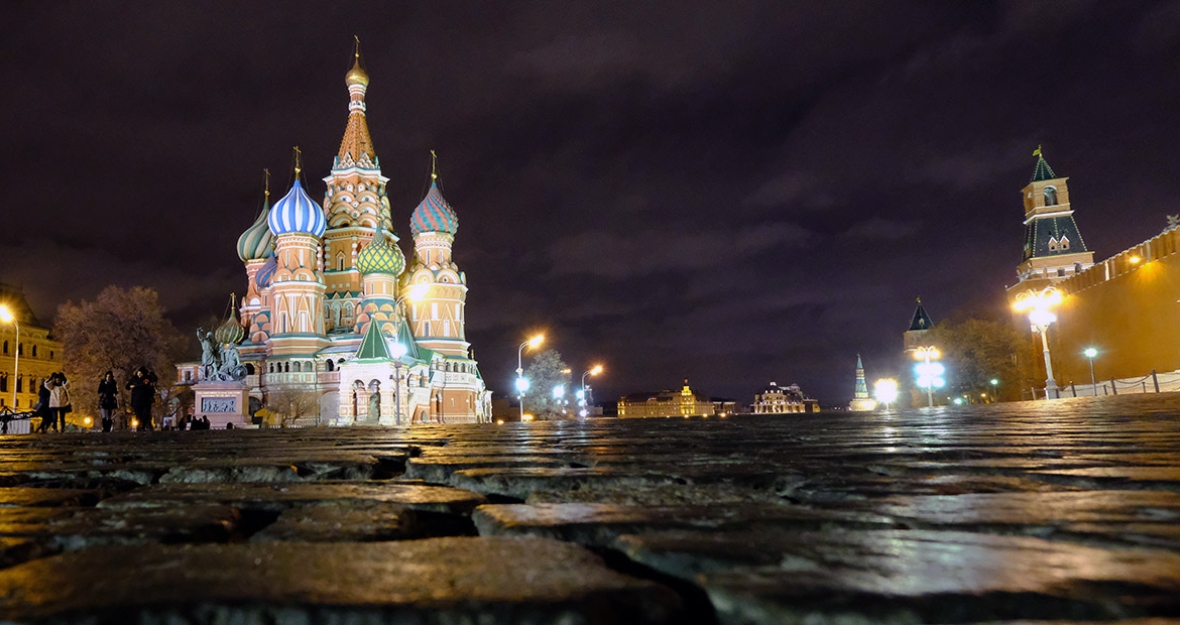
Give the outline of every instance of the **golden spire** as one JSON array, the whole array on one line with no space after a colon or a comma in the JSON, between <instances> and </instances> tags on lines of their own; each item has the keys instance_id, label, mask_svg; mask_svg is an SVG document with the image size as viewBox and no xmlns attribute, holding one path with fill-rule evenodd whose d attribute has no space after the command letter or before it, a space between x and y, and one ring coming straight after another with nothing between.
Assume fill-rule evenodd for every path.
<instances>
[{"instance_id":1,"label":"golden spire","mask_svg":"<svg viewBox=\"0 0 1180 625\"><path fill-rule=\"evenodd\" d=\"M269 189L270 173L268 168L264 168L264 191L265 199L268 203L269 199Z\"/></svg>"},{"instance_id":2,"label":"golden spire","mask_svg":"<svg viewBox=\"0 0 1180 625\"><path fill-rule=\"evenodd\" d=\"M432 174L431 172L432 183L436 182L438 177L437 170L437 155L434 149L430 150L432 158Z\"/></svg>"},{"instance_id":3,"label":"golden spire","mask_svg":"<svg viewBox=\"0 0 1180 625\"><path fill-rule=\"evenodd\" d=\"M294 154L294 159L295 161L294 170L297 180L301 172L301 149L297 146L293 146Z\"/></svg>"}]
</instances>

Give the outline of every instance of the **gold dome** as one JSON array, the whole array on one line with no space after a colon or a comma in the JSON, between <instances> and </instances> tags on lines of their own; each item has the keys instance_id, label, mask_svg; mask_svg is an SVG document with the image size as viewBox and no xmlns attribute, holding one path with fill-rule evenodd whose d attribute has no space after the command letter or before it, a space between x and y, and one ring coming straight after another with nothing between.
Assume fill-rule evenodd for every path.
<instances>
[{"instance_id":1,"label":"gold dome","mask_svg":"<svg viewBox=\"0 0 1180 625\"><path fill-rule=\"evenodd\" d=\"M359 85L367 87L369 83L369 78L367 73L361 68L359 60L359 55L356 55L354 65L346 75L346 85L350 86Z\"/></svg>"}]
</instances>

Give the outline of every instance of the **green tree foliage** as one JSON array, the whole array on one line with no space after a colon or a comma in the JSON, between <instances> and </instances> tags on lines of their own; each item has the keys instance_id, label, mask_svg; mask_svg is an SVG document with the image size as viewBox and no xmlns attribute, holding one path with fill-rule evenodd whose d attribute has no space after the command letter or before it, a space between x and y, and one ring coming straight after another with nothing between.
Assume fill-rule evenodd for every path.
<instances>
[{"instance_id":1,"label":"green tree foliage","mask_svg":"<svg viewBox=\"0 0 1180 625\"><path fill-rule=\"evenodd\" d=\"M936 326L931 333L929 342L943 351L942 362L947 368L945 393L949 395L966 394L977 402L983 392L990 394L995 390L1003 397L1011 399L1010 395L1014 392L1018 395L1024 375L1017 363L1017 354L1026 342L1011 325L998 321L969 318L958 321L944 322ZM999 388L994 389L990 382L993 378L1000 381Z\"/></svg>"},{"instance_id":2,"label":"green tree foliage","mask_svg":"<svg viewBox=\"0 0 1180 625\"><path fill-rule=\"evenodd\" d=\"M165 316L156 291L142 287L123 289L112 285L103 290L94 301L67 302L59 307L53 333L63 344L64 372L70 381L71 400L75 411L91 415L97 415L97 387L106 370L113 371L120 390L120 406L125 416L129 410L129 392L123 388L135 369L145 365L158 375L159 402L156 406L159 413L177 391L174 387L176 376L175 364L183 354L187 342Z\"/></svg>"},{"instance_id":3,"label":"green tree foliage","mask_svg":"<svg viewBox=\"0 0 1180 625\"><path fill-rule=\"evenodd\" d=\"M524 399L524 410L533 414L537 420L552 420L565 418L574 414L567 409L568 414L563 414L562 409L567 407L554 398L552 392L554 387L559 384L565 384L569 400L569 375L563 372L569 367L562 359L560 353L552 348L537 355L525 370L525 377L530 381L530 388Z\"/></svg>"}]
</instances>

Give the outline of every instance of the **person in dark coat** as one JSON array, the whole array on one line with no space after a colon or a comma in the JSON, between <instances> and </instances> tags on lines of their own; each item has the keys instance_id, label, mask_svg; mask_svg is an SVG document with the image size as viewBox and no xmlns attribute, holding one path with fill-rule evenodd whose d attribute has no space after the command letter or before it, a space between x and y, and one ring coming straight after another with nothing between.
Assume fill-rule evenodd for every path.
<instances>
[{"instance_id":1,"label":"person in dark coat","mask_svg":"<svg viewBox=\"0 0 1180 625\"><path fill-rule=\"evenodd\" d=\"M131 391L131 406L136 416L139 431L149 431L153 429L151 409L155 399L157 376L146 367L139 367L128 382L126 388Z\"/></svg>"},{"instance_id":2,"label":"person in dark coat","mask_svg":"<svg viewBox=\"0 0 1180 625\"><path fill-rule=\"evenodd\" d=\"M112 371L108 370L105 374L98 387L98 402L103 432L111 432L113 428L113 419L115 410L118 408L118 388L114 377Z\"/></svg>"},{"instance_id":3,"label":"person in dark coat","mask_svg":"<svg viewBox=\"0 0 1180 625\"><path fill-rule=\"evenodd\" d=\"M38 393L39 400L37 406L36 414L42 418L38 430L40 434L48 431L51 413L49 406L50 402L51 392L48 386L49 378L41 378Z\"/></svg>"}]
</instances>

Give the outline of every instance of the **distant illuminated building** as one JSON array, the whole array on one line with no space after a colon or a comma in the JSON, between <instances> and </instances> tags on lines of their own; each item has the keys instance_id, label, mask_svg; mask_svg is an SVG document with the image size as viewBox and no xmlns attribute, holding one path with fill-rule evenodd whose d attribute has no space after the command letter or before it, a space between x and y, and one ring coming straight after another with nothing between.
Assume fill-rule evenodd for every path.
<instances>
[{"instance_id":1,"label":"distant illuminated building","mask_svg":"<svg viewBox=\"0 0 1180 625\"><path fill-rule=\"evenodd\" d=\"M854 399L849 403L849 411L871 411L876 408L877 402L869 396L863 365L860 355L858 354L857 358L856 379L854 391Z\"/></svg>"},{"instance_id":2,"label":"distant illuminated building","mask_svg":"<svg viewBox=\"0 0 1180 625\"><path fill-rule=\"evenodd\" d=\"M784 414L814 412L819 412L818 400L806 398L797 383L780 388L773 380L767 388L760 393L755 395L753 410L754 414Z\"/></svg>"},{"instance_id":3,"label":"distant illuminated building","mask_svg":"<svg viewBox=\"0 0 1180 625\"><path fill-rule=\"evenodd\" d=\"M710 399L691 390L686 379L683 388L679 391L668 390L651 393L642 393L632 394L621 398L618 404L618 418L637 418L711 416L714 414L714 405Z\"/></svg>"},{"instance_id":4,"label":"distant illuminated building","mask_svg":"<svg viewBox=\"0 0 1180 625\"><path fill-rule=\"evenodd\" d=\"M11 408L18 412L30 410L38 400L38 393L41 381L52 373L63 370L61 344L53 338L49 328L41 324L26 301L23 291L18 287L0 283L0 305L6 306L20 327L20 339L17 343L15 324L0 322L0 341L2 345L0 352L0 407ZM79 410L85 411L89 407L78 406ZM16 370L19 355L19 376ZM12 404L14 389L16 405ZM90 384L89 380L82 383Z\"/></svg>"}]
</instances>

